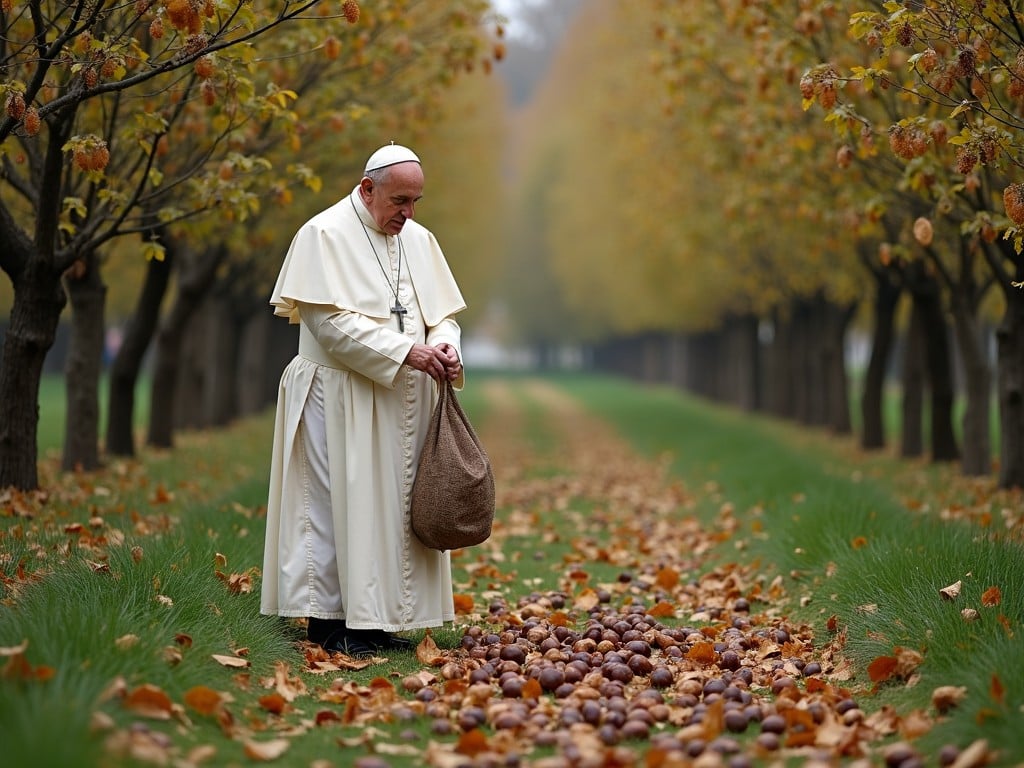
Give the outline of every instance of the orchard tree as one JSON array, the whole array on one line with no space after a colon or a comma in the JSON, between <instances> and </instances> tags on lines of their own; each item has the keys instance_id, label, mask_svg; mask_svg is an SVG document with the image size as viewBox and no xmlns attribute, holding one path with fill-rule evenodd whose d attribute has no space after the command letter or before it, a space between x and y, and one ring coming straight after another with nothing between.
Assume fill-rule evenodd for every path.
<instances>
[{"instance_id":1,"label":"orchard tree","mask_svg":"<svg viewBox=\"0 0 1024 768\"><path fill-rule=\"evenodd\" d=\"M810 68L800 82L806 105L818 104L826 110L827 118L840 132L852 125L864 126L850 138L853 142L867 134L887 134L889 149L899 163L891 183L917 198L909 207L913 237L905 247L923 252L932 272L949 291L961 347L969 361L968 372L981 372L969 386L969 396L975 396L964 431L977 441L986 440L987 399L977 402L987 391L976 317L987 284L998 286L1005 309L997 335L1001 449L999 483L1003 487L1024 486L1024 296L1018 287L1024 276L1021 164L1024 145L1024 37L1018 13L1011 4L940 1L866 6L863 2L848 2L851 32L864 43L861 62L846 67L827 61ZM984 468L973 464L965 468L976 473Z\"/></svg>"},{"instance_id":2,"label":"orchard tree","mask_svg":"<svg viewBox=\"0 0 1024 768\"><path fill-rule=\"evenodd\" d=\"M132 219L148 209L139 206L165 181L159 161L167 128L186 99L218 91L217 68L226 87L244 86L244 69L252 40L308 13L317 3L283 0L257 7L249 3L188 0L111 5L91 0L69 3L32 1L3 3L0 60L0 99L6 108L0 126L4 195L0 203L0 265L13 282L14 299L0 374L0 487L33 488L38 484L36 464L39 384L43 359L51 344L65 299L60 279L76 260L118 235L189 215L189 210L164 210L157 204L156 220ZM135 156L140 147L145 149L129 173L114 175L107 168L124 153ZM134 134L120 135L103 129L122 120L132 123ZM345 7L357 12L356 0L346 0ZM160 246L152 244L150 254L156 258ZM90 191L84 198L76 195L83 187Z\"/></svg>"}]
</instances>

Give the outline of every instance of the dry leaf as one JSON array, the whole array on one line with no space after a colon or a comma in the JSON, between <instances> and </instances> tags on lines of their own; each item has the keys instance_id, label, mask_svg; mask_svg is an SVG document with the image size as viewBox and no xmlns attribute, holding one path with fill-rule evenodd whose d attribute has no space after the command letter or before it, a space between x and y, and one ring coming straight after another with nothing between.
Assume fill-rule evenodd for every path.
<instances>
[{"instance_id":1,"label":"dry leaf","mask_svg":"<svg viewBox=\"0 0 1024 768\"><path fill-rule=\"evenodd\" d=\"M445 658L433 639L429 629L428 629L424 637L417 646L416 651L417 658L421 663L432 666L439 666L444 663Z\"/></svg>"},{"instance_id":2,"label":"dry leaf","mask_svg":"<svg viewBox=\"0 0 1024 768\"><path fill-rule=\"evenodd\" d=\"M962 618L966 621L973 621L977 620L980 616L979 612L973 608L964 608L961 612Z\"/></svg>"},{"instance_id":3,"label":"dry leaf","mask_svg":"<svg viewBox=\"0 0 1024 768\"><path fill-rule=\"evenodd\" d=\"M220 664L227 667L241 668L250 666L250 662L246 659L235 656L222 655L218 654L212 654L211 657Z\"/></svg>"},{"instance_id":4,"label":"dry leaf","mask_svg":"<svg viewBox=\"0 0 1024 768\"><path fill-rule=\"evenodd\" d=\"M285 699L281 694L275 692L263 696L259 698L259 705L265 710L276 715L280 715L285 709L287 703Z\"/></svg>"},{"instance_id":5,"label":"dry leaf","mask_svg":"<svg viewBox=\"0 0 1024 768\"><path fill-rule=\"evenodd\" d=\"M939 590L941 596L948 600L952 600L958 597L961 591L962 585L962 581L959 580L954 583Z\"/></svg>"},{"instance_id":6,"label":"dry leaf","mask_svg":"<svg viewBox=\"0 0 1024 768\"><path fill-rule=\"evenodd\" d=\"M1005 698L1005 689L998 675L993 673L990 683L990 696L994 702L1001 706L1004 704Z\"/></svg>"},{"instance_id":7,"label":"dry leaf","mask_svg":"<svg viewBox=\"0 0 1024 768\"><path fill-rule=\"evenodd\" d=\"M127 634L120 637L115 640L115 646L120 650L125 650L134 647L139 643L140 639L136 634Z\"/></svg>"},{"instance_id":8,"label":"dry leaf","mask_svg":"<svg viewBox=\"0 0 1024 768\"><path fill-rule=\"evenodd\" d=\"M1001 602L1001 590L995 586L991 586L982 594L981 601L983 606L988 607L998 606Z\"/></svg>"},{"instance_id":9,"label":"dry leaf","mask_svg":"<svg viewBox=\"0 0 1024 768\"><path fill-rule=\"evenodd\" d=\"M896 670L898 663L896 657L886 656L881 656L872 661L868 667L868 676L871 681L877 683L883 682L891 678Z\"/></svg>"},{"instance_id":10,"label":"dry leaf","mask_svg":"<svg viewBox=\"0 0 1024 768\"><path fill-rule=\"evenodd\" d=\"M956 706L967 697L967 688L964 686L940 686L933 691L931 699L931 703L940 714L944 714Z\"/></svg>"},{"instance_id":11,"label":"dry leaf","mask_svg":"<svg viewBox=\"0 0 1024 768\"><path fill-rule=\"evenodd\" d=\"M244 752L246 756L253 760L260 761L271 761L276 759L282 755L290 747L290 742L286 739L277 739L265 742L248 741L244 742Z\"/></svg>"},{"instance_id":12,"label":"dry leaf","mask_svg":"<svg viewBox=\"0 0 1024 768\"><path fill-rule=\"evenodd\" d=\"M488 745L487 738L481 730L475 728L460 735L455 748L456 752L470 757L474 757L478 754L488 750Z\"/></svg>"},{"instance_id":13,"label":"dry leaf","mask_svg":"<svg viewBox=\"0 0 1024 768\"><path fill-rule=\"evenodd\" d=\"M140 716L163 720L170 719L173 706L171 699L158 687L148 684L144 684L129 692L122 701L122 706Z\"/></svg>"},{"instance_id":14,"label":"dry leaf","mask_svg":"<svg viewBox=\"0 0 1024 768\"><path fill-rule=\"evenodd\" d=\"M217 711L220 707L222 702L222 695L216 691L205 686L195 686L185 693L183 698L186 705L200 714L205 715L210 715Z\"/></svg>"}]
</instances>

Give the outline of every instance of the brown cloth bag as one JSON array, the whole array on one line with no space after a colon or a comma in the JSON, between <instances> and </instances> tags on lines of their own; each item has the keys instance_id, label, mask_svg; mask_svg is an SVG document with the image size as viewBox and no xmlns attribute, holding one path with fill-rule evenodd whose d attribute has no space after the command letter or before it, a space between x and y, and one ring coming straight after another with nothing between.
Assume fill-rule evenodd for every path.
<instances>
[{"instance_id":1,"label":"brown cloth bag","mask_svg":"<svg viewBox=\"0 0 1024 768\"><path fill-rule=\"evenodd\" d=\"M429 548L446 551L480 544L490 536L495 508L495 487L490 461L457 399L451 382L446 380L440 388L440 396L431 417L428 434L422 450L411 495L410 513L412 530L422 543Z\"/></svg>"}]
</instances>

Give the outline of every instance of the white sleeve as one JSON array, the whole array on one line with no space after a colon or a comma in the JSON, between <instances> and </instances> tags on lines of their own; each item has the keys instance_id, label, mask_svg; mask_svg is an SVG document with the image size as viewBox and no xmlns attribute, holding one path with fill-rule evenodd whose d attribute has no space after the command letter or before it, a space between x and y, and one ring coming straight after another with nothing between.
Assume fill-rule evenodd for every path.
<instances>
[{"instance_id":1,"label":"white sleeve","mask_svg":"<svg viewBox=\"0 0 1024 768\"><path fill-rule=\"evenodd\" d=\"M342 366L362 375L385 387L393 388L397 375L414 342L406 336L381 325L378 321L358 313L327 305L298 303L300 320L330 356L337 359Z\"/></svg>"}]
</instances>

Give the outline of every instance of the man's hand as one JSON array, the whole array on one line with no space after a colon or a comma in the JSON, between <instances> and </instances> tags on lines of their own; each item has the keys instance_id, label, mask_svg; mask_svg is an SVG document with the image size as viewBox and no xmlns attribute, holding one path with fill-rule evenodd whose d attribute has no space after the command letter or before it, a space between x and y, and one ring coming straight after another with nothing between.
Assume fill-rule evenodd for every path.
<instances>
[{"instance_id":1,"label":"man's hand","mask_svg":"<svg viewBox=\"0 0 1024 768\"><path fill-rule=\"evenodd\" d=\"M458 378L462 371L462 366L455 347L447 343L437 345L436 349L441 352L445 359L445 374L448 380L453 381Z\"/></svg>"},{"instance_id":2,"label":"man's hand","mask_svg":"<svg viewBox=\"0 0 1024 768\"><path fill-rule=\"evenodd\" d=\"M423 344L414 344L410 350L404 362L412 368L422 371L435 380L440 381L445 379L454 380L462 369L457 354L452 346L448 344L442 344L436 347Z\"/></svg>"}]
</instances>

